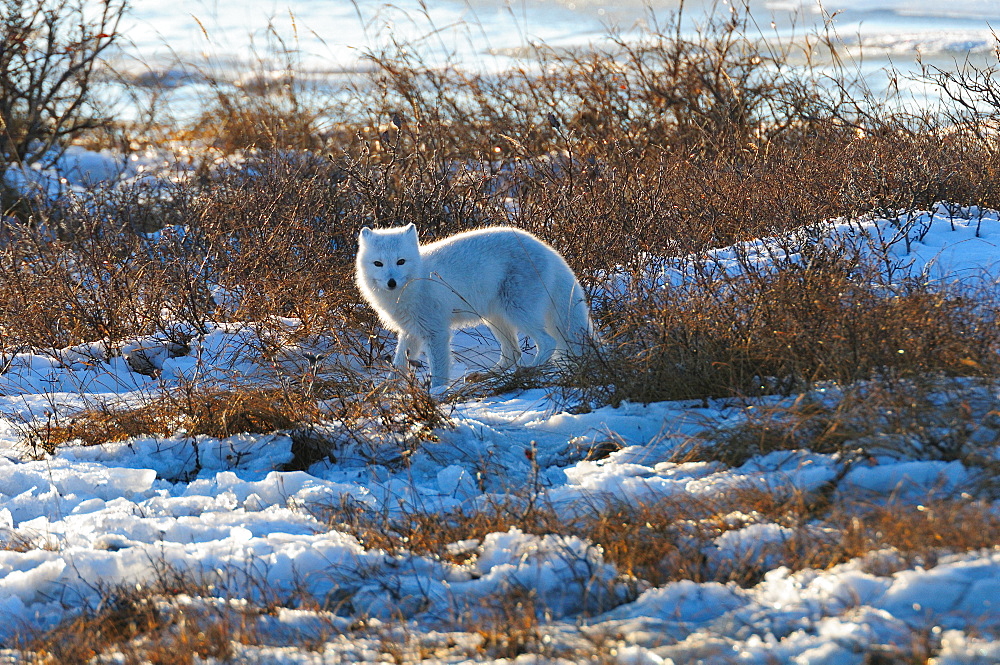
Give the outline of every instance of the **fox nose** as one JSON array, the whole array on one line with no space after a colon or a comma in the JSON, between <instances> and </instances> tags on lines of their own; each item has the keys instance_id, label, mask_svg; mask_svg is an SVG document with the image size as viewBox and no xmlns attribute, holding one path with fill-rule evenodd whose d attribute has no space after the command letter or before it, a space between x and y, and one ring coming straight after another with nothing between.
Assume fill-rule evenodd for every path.
<instances>
[{"instance_id":1,"label":"fox nose","mask_svg":"<svg viewBox=\"0 0 1000 665\"><path fill-rule=\"evenodd\" d=\"M389 289L393 289L395 288L397 284L395 279L391 278L387 281L387 285Z\"/></svg>"}]
</instances>

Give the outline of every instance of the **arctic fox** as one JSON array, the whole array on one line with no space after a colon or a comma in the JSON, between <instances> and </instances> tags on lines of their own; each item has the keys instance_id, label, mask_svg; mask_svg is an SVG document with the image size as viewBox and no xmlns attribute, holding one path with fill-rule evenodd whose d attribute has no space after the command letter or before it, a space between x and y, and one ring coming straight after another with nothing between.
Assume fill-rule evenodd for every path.
<instances>
[{"instance_id":1,"label":"arctic fox","mask_svg":"<svg viewBox=\"0 0 1000 665\"><path fill-rule=\"evenodd\" d=\"M497 227L468 231L425 245L420 245L413 223L401 228L374 230L365 226L360 233L355 275L360 291L387 327L399 334L393 365L405 374L409 361L426 348L429 359L432 389L446 386L449 378L451 330L485 323L501 346L501 353L497 368L503 370L515 365L521 358L518 332L532 339L537 348L533 364L538 365L553 359L582 352L587 341L594 338L594 330L583 290L567 262L551 247L528 232L513 228Z\"/></svg>"}]
</instances>

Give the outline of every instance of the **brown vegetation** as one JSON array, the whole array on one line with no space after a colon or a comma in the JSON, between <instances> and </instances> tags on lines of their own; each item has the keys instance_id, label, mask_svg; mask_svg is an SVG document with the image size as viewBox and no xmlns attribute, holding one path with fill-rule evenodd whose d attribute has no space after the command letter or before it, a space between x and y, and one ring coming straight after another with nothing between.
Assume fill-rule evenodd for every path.
<instances>
[{"instance_id":1,"label":"brown vegetation","mask_svg":"<svg viewBox=\"0 0 1000 665\"><path fill-rule=\"evenodd\" d=\"M818 84L814 70L777 67L791 57L790 50L763 51L740 14L709 23L699 36L679 40L667 24L640 45L622 43L606 54L537 51L547 75L515 70L487 77L448 68L428 70L413 52L377 54L370 83L356 90L363 104L343 103L339 128L322 134L321 145L285 137L268 118L275 114L307 124L321 109L290 79L278 85L231 88L216 80L207 112L240 124L207 123L197 132L218 151L241 150L244 157L221 166L209 159L175 184L98 192L96 201L22 201L5 228L0 267L0 325L5 349L56 347L166 332L164 315L203 331L208 321L263 321L275 316L300 318L305 334L326 335L334 352L380 363L373 319L359 304L351 273L356 231L363 224L417 223L426 241L481 224L514 223L543 237L562 251L589 289L607 344L601 353L557 379L595 402L643 401L798 389L816 380L852 381L884 372L990 374L997 344L990 312L953 292L916 283L898 285L890 297L872 285L871 270L854 255L816 249L816 255L767 270L750 265L738 276L704 275L668 289L648 280L649 271L670 258L703 256L710 249L761 236L776 236L837 216L910 211L944 199L957 204L999 205L996 145L982 136L982 126L948 125L948 117L915 116L876 102L860 83L842 75L833 86ZM992 72L966 72L965 85L992 81ZM625 286L623 293L608 286L609 275ZM231 109L237 98L246 114Z\"/></svg>"}]
</instances>

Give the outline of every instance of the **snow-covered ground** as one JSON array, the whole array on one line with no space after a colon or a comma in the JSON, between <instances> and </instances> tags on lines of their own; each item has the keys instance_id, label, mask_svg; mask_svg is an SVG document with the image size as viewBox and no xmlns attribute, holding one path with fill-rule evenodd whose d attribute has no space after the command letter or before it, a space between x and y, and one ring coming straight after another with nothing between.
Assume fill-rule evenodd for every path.
<instances>
[{"instance_id":1,"label":"snow-covered ground","mask_svg":"<svg viewBox=\"0 0 1000 665\"><path fill-rule=\"evenodd\" d=\"M0 645L11 648L16 637L53 627L86 608L96 608L110 589L150 584L167 569L208 583L214 597L230 603L308 597L315 605L278 604L278 610L254 616L261 646L235 645L238 663L333 663L378 660L394 638L405 644L404 660L423 656L435 662L482 662L481 635L457 630L453 617L488 610L513 592L530 590L539 621L537 652L517 662L577 662L601 643L600 663L862 663L871 650L906 652L921 637L938 652L934 663L1000 663L1000 548L950 554L944 542L937 561L912 562L887 548L824 570L789 570L776 555L796 534L761 515L731 515L732 524L701 549L706 570L744 561L775 562L756 585L681 580L654 587L631 578L606 558L603 549L574 535L533 535L514 528L446 545L449 558L367 545L341 527L349 512L392 519L462 510L465 515L530 498L568 520L604 503L638 507L756 488L777 494L829 490L834 501L920 505L933 500L984 501L995 514L995 482L982 467L927 454L919 440L891 446L876 436L855 442L864 455L787 450L753 457L738 466L676 458L677 451L750 421L762 409L789 406L795 398L620 405L581 413L542 388L452 403L451 422L405 456L391 436L339 436L336 421L327 425L334 456L302 470L282 471L293 458L292 438L284 433L244 434L222 439L184 433L89 446L70 442L45 455L24 436L33 424L64 421L83 409L110 403L132 403L213 380L260 376L263 362L253 352L257 327L227 324L197 334L186 349L172 349L161 339L117 340L66 349L26 351L3 359L0 392ZM997 212L940 205L931 211L858 222L835 222L799 235L797 242L837 242L881 259L887 288L904 275L921 275L926 282L990 285L1000 278L1000 221ZM1000 385L969 380L952 383L921 402L941 438L950 435L931 409L963 410L962 434L996 465ZM728 271L798 259L788 238L742 244L699 258L698 269ZM467 359L495 355L488 335L458 335L459 372L478 369ZM651 263L650 280L683 281L692 263L684 259ZM67 161L104 179L115 158L74 151ZM807 399L835 405L847 387L816 388ZM832 546L841 535L816 527L814 547ZM157 371L136 374L133 356L140 353ZM587 459L588 450L615 441L604 459ZM30 178L47 186L45 173Z\"/></svg>"},{"instance_id":2,"label":"snow-covered ground","mask_svg":"<svg viewBox=\"0 0 1000 665\"><path fill-rule=\"evenodd\" d=\"M611 27L625 32L649 20L663 21L680 7L676 0L468 0L444 0L437 2L359 0L349 3L319 3L307 0L145 0L134 5L123 26L123 55L154 67L170 60L189 64L206 55L235 65L265 53L269 29L288 42L309 67L328 72L356 67L366 49L375 49L393 39L403 42L418 40L437 57L452 51L470 65L488 52L510 52L531 43L545 42L551 46L580 46L602 41ZM966 0L949 3L920 0L749 0L747 4L763 37L803 35L821 25L830 16L837 31L854 45L863 46L875 69L887 64L887 54L905 68L919 51L924 58L956 58L993 49L992 29L1000 15L1000 7L992 0ZM688 0L683 3L687 29L695 29L713 8L721 14L744 1Z\"/></svg>"},{"instance_id":3,"label":"snow-covered ground","mask_svg":"<svg viewBox=\"0 0 1000 665\"><path fill-rule=\"evenodd\" d=\"M904 76L888 76L884 70L897 69L905 74L920 71L917 60L950 70L968 58L978 63L995 51L993 29L1000 18L1000 4L992 0L937 1L929 0L741 0L732 3L715 0L625 0L613 3L600 0L438 0L434 2L367 0L334 3L303 0L146 0L134 3L124 21L114 58L115 66L134 86L155 88L159 106L167 99L172 113L182 117L197 117L209 92L205 87L206 72L215 80L244 83L264 78L284 79L290 59L302 69L295 78L314 82L323 95L337 95L353 73L371 67L366 57L396 43L416 45L429 64L449 63L483 72L507 69L515 56L536 43L558 48L608 44L610 29L629 39L641 37L646 25L663 25L683 4L685 33L692 36L713 9L718 17L746 3L752 14L751 37L774 42L801 40L822 29L826 20L846 48L843 53L877 92L891 84L922 99L938 95ZM135 98L127 94L113 107L117 117L135 117ZM106 95L110 101L121 94L113 90Z\"/></svg>"}]
</instances>

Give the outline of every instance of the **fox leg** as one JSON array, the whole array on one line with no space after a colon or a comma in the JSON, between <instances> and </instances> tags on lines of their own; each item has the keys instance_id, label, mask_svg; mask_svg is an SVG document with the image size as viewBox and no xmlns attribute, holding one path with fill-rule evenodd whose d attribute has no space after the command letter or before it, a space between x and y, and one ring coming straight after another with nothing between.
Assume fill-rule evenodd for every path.
<instances>
[{"instance_id":1,"label":"fox leg","mask_svg":"<svg viewBox=\"0 0 1000 665\"><path fill-rule=\"evenodd\" d=\"M541 366L550 360L558 345L557 339L546 330L546 314L542 311L529 311L521 314L516 321L518 330L535 342L536 352L530 366Z\"/></svg>"},{"instance_id":2,"label":"fox leg","mask_svg":"<svg viewBox=\"0 0 1000 665\"><path fill-rule=\"evenodd\" d=\"M446 326L444 329L434 331L428 334L426 341L431 378L431 388L440 388L448 385L451 360L450 346L451 342L451 331Z\"/></svg>"},{"instance_id":3,"label":"fox leg","mask_svg":"<svg viewBox=\"0 0 1000 665\"><path fill-rule=\"evenodd\" d=\"M540 328L527 333L535 342L537 350L531 366L539 366L543 365L551 359L557 346L557 342L555 338L542 328Z\"/></svg>"},{"instance_id":4,"label":"fox leg","mask_svg":"<svg viewBox=\"0 0 1000 665\"><path fill-rule=\"evenodd\" d=\"M419 355L423 346L422 340L418 337L409 333L400 332L398 336L397 344L393 360L393 364L403 375L408 374L410 369L409 364L410 359L416 359Z\"/></svg>"},{"instance_id":5,"label":"fox leg","mask_svg":"<svg viewBox=\"0 0 1000 665\"><path fill-rule=\"evenodd\" d=\"M506 323L494 322L487 322L487 326L490 330L497 341L500 345L500 358L494 369L498 371L503 371L515 365L520 361L521 355L521 351L518 341L516 329Z\"/></svg>"}]
</instances>

